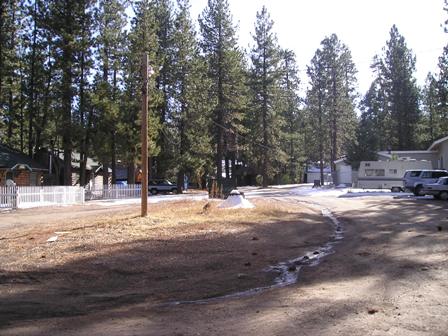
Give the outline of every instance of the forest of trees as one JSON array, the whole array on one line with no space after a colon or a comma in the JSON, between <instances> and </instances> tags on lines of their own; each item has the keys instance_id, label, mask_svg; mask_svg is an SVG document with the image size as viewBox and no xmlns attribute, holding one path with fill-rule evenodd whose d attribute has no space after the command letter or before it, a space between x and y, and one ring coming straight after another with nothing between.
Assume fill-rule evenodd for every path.
<instances>
[{"instance_id":1,"label":"forest of trees","mask_svg":"<svg viewBox=\"0 0 448 336\"><path fill-rule=\"evenodd\" d=\"M254 14L255 25L249 50L241 49L237 37L238 33L227 0L210 0L197 20L191 17L189 0L2 0L0 7L0 143L33 157L42 150L64 157L64 174L59 180L65 184L72 184L71 159L73 152L80 153L80 185L87 182L85 171L88 156L102 162L104 171L111 169L114 184L118 164L128 167L131 184L140 159L141 55L146 52L155 71L149 82L149 151L152 177L177 179L179 186L185 174L198 183L206 176L216 176L219 186L226 180L235 184L238 176L254 176L259 184L301 182L305 165L313 162L333 166L335 160L345 154L354 166L362 160L374 159L376 151L389 149L394 150L424 149L436 139L448 135L448 44L439 59L438 73L429 74L424 88L417 87L415 76L416 58L396 26L391 27L381 54L372 56L371 68L375 78L367 92L361 96L357 88L356 70L349 47L334 34L324 37L309 65L302 65L308 76L308 83L300 83L294 52L280 47L275 32L275 25L265 6Z\"/></svg>"}]
</instances>

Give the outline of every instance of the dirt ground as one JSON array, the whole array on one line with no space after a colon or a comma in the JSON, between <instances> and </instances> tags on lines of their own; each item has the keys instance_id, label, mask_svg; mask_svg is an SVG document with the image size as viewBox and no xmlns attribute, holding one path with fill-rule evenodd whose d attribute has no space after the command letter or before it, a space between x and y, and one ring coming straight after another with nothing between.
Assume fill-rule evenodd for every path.
<instances>
[{"instance_id":1,"label":"dirt ground","mask_svg":"<svg viewBox=\"0 0 448 336\"><path fill-rule=\"evenodd\" d=\"M136 207L109 209L89 208L90 216L82 208L26 210L13 214L0 214L0 335L328 335L448 335L448 202L384 197L351 199L323 197L311 199L330 209L344 225L344 240L317 267L305 267L301 271L298 283L287 287L267 290L251 296L213 300L207 303L169 304L179 300L197 300L211 298L272 284L275 274L263 271L267 266L301 255L324 244L332 233L331 226L316 208L307 204L309 199L280 195L274 199L256 199L257 210L222 211L212 207L204 211L205 202L150 205L150 219L140 219ZM59 239L51 244L45 240L56 235Z\"/></svg>"}]
</instances>

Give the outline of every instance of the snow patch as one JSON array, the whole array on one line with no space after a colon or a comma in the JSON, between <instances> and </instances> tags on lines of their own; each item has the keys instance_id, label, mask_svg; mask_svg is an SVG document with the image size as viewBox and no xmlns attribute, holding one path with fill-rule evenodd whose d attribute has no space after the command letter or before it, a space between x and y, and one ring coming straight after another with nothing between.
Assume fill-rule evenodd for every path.
<instances>
[{"instance_id":1,"label":"snow patch","mask_svg":"<svg viewBox=\"0 0 448 336\"><path fill-rule=\"evenodd\" d=\"M293 194L300 196L335 196L337 197L347 193L348 189L347 188L343 189L323 188L311 188L307 187L309 188L299 188L292 191Z\"/></svg>"},{"instance_id":2,"label":"snow patch","mask_svg":"<svg viewBox=\"0 0 448 336\"><path fill-rule=\"evenodd\" d=\"M237 190L233 190L230 194L228 198L219 205L218 208L234 208L232 209L239 208L254 208L255 206L249 201L242 196Z\"/></svg>"},{"instance_id":3,"label":"snow patch","mask_svg":"<svg viewBox=\"0 0 448 336\"><path fill-rule=\"evenodd\" d=\"M324 196L346 198L357 197L380 196L398 197L409 196L409 193L397 192L392 192L387 189L371 189L349 188L341 188L297 188L292 191L293 194L299 196L308 196L313 197Z\"/></svg>"},{"instance_id":4,"label":"snow patch","mask_svg":"<svg viewBox=\"0 0 448 336\"><path fill-rule=\"evenodd\" d=\"M58 238L58 236L53 236L49 238L48 237L47 242L56 242Z\"/></svg>"}]
</instances>

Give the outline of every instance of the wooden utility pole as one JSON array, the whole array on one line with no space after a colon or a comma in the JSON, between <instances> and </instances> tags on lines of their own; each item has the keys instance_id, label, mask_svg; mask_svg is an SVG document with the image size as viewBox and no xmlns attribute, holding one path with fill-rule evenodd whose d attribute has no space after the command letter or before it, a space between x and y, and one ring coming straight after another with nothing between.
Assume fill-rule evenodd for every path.
<instances>
[{"instance_id":1,"label":"wooden utility pole","mask_svg":"<svg viewBox=\"0 0 448 336\"><path fill-rule=\"evenodd\" d=\"M141 140L142 144L141 153L142 173L141 186L141 216L145 218L148 214L148 85L149 71L148 56L145 52L142 59L142 76L143 80L142 93L142 105L141 128Z\"/></svg>"}]
</instances>

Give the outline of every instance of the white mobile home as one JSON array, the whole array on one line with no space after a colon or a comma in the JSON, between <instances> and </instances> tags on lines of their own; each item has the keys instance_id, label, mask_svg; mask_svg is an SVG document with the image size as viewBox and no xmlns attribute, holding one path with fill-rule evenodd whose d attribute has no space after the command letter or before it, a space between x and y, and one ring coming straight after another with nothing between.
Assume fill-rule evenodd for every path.
<instances>
[{"instance_id":1,"label":"white mobile home","mask_svg":"<svg viewBox=\"0 0 448 336\"><path fill-rule=\"evenodd\" d=\"M402 189L403 185L403 181L402 180L406 170L421 169L432 169L432 161L406 160L392 160L390 161L361 161L358 173L358 187L361 188L384 189L389 189L398 191Z\"/></svg>"}]
</instances>

